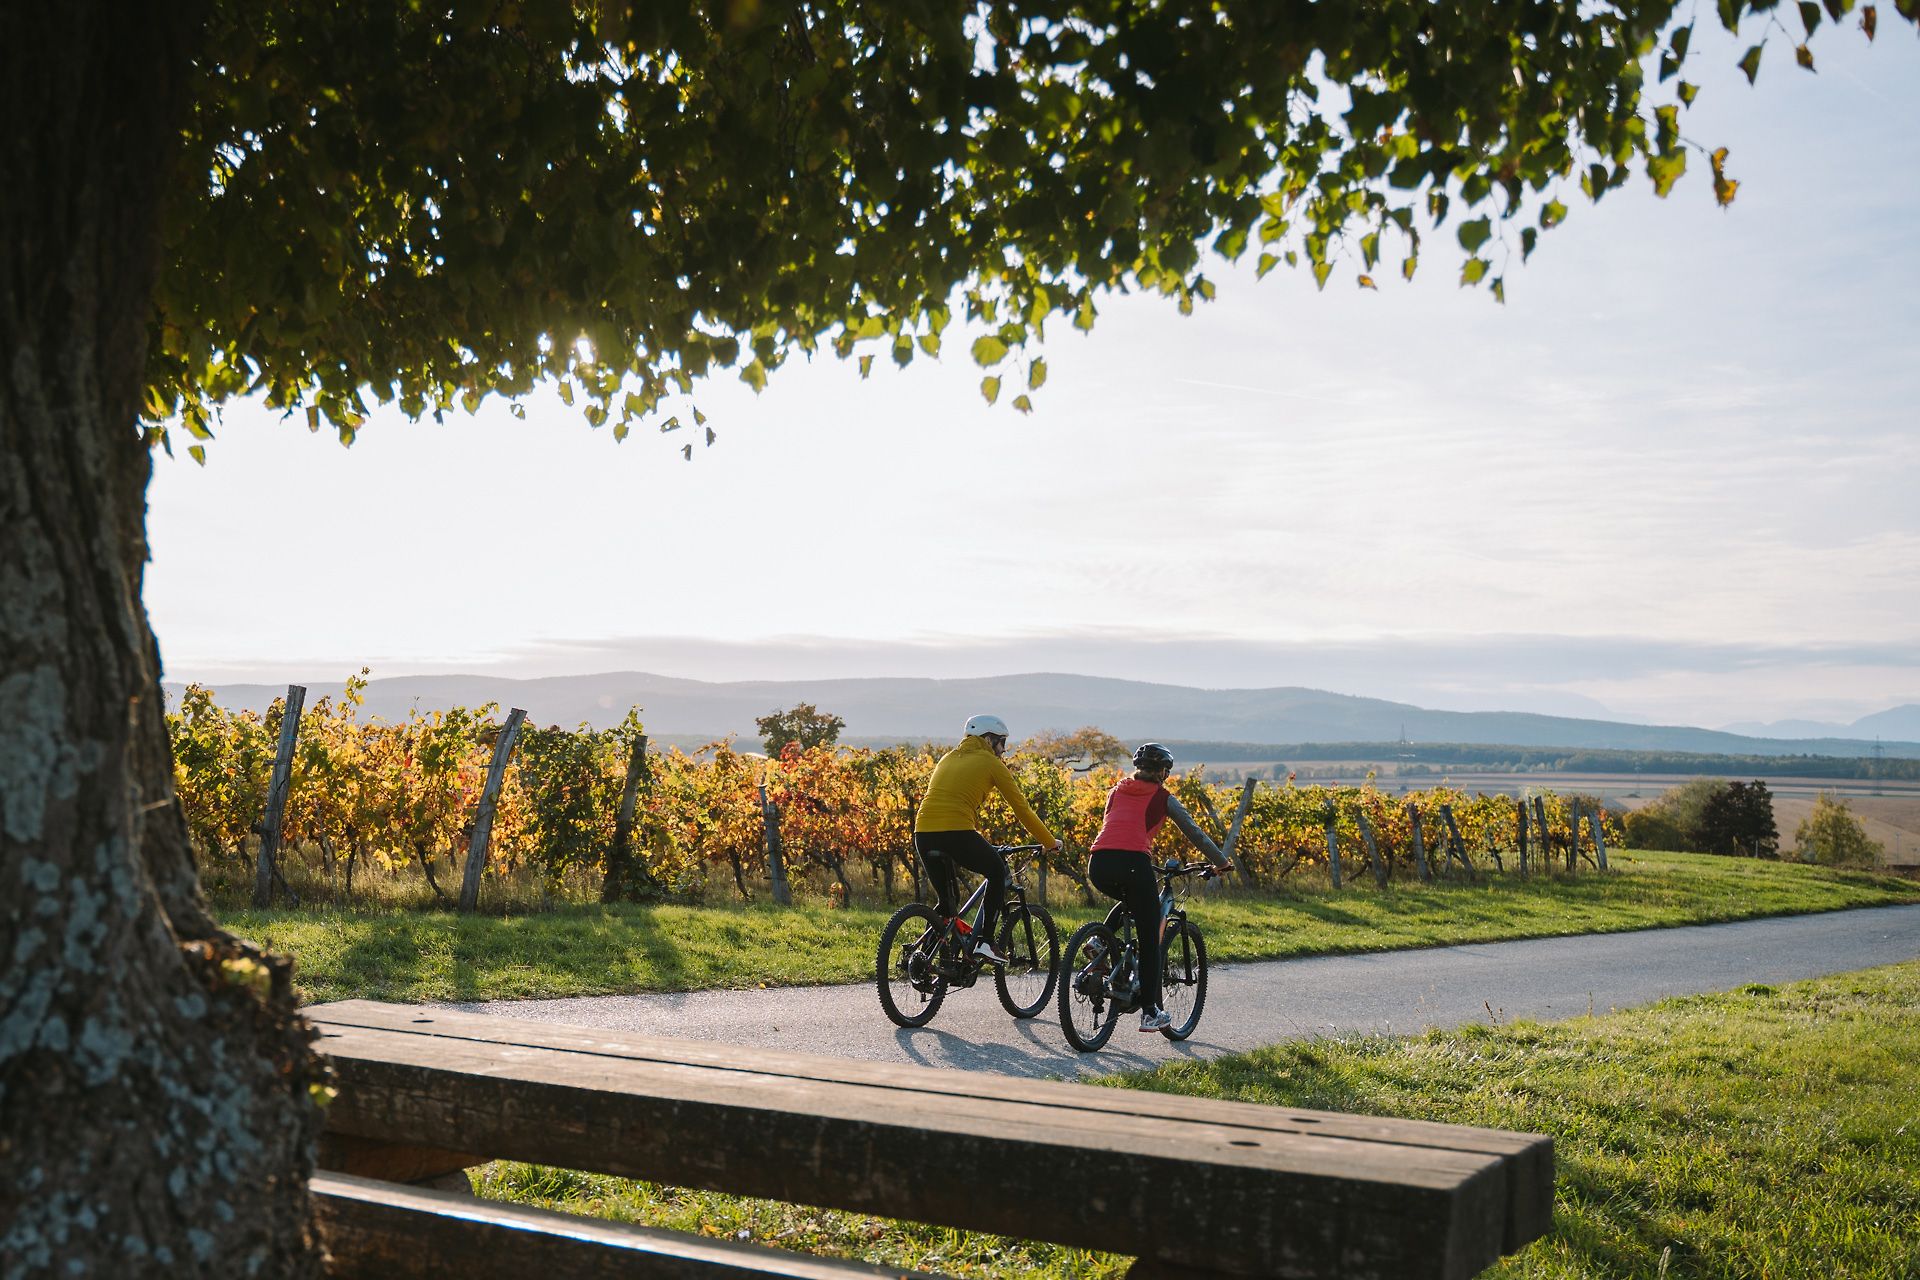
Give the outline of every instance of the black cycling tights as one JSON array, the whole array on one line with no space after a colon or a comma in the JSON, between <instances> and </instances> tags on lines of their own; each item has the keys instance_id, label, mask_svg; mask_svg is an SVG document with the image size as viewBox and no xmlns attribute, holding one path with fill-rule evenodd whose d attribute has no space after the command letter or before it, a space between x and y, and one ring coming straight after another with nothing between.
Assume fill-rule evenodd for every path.
<instances>
[{"instance_id":1,"label":"black cycling tights","mask_svg":"<svg viewBox=\"0 0 1920 1280\"><path fill-rule=\"evenodd\" d=\"M1107 849L1092 853L1088 865L1089 878L1095 887L1121 905L1108 915L1107 924L1117 928L1121 906L1134 918L1140 973L1139 1007L1144 1010L1159 1010L1162 992L1160 892L1148 853Z\"/></svg>"},{"instance_id":2,"label":"black cycling tights","mask_svg":"<svg viewBox=\"0 0 1920 1280\"><path fill-rule=\"evenodd\" d=\"M976 830L964 830L915 833L915 845L937 894L937 908L944 915L951 916L958 912L962 901L958 893L956 864L985 878L987 883L980 937L991 942L1002 910L1008 871L1005 857Z\"/></svg>"}]
</instances>

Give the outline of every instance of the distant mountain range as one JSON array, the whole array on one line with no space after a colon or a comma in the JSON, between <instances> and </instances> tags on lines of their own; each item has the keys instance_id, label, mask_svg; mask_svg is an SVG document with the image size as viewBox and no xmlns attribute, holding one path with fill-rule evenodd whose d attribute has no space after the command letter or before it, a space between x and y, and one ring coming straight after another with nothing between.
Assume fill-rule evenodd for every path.
<instances>
[{"instance_id":1,"label":"distant mountain range","mask_svg":"<svg viewBox=\"0 0 1920 1280\"><path fill-rule=\"evenodd\" d=\"M1848 724L1801 720L1786 720L1767 723L1745 722L1724 726L1725 731L1745 735L1790 739L1842 737L1860 739L1882 738L1911 740L1920 739L1920 704L1906 704L1862 717Z\"/></svg>"},{"instance_id":2,"label":"distant mountain range","mask_svg":"<svg viewBox=\"0 0 1920 1280\"><path fill-rule=\"evenodd\" d=\"M866 678L716 683L636 672L527 679L454 675L381 678L366 687L366 715L404 720L409 710L489 703L526 708L533 724L612 726L636 705L650 734L662 739L711 738L730 734L752 740L755 718L803 700L845 718L847 738L944 741L953 738L969 715L986 710L1006 717L1016 736L1095 725L1120 737L1260 743L1385 742L1397 741L1757 755L1872 755L1874 732L1888 735L1878 746L1888 756L1920 758L1920 707L1906 706L1856 721L1849 734L1796 738L1522 713L1436 711L1402 703L1303 688L1203 689L1117 679L1042 673L966 679ZM285 686L235 684L214 687L222 706L260 710L285 692ZM308 701L341 693L340 684L310 683ZM168 694L176 699L182 686L168 682Z\"/></svg>"}]
</instances>

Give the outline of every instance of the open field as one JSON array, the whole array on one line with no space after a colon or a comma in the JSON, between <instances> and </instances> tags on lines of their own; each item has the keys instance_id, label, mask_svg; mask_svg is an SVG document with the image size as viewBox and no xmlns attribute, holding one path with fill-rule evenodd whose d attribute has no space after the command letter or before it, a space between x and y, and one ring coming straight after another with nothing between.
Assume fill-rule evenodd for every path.
<instances>
[{"instance_id":1,"label":"open field","mask_svg":"<svg viewBox=\"0 0 1920 1280\"><path fill-rule=\"evenodd\" d=\"M1594 1276L1892 1280L1920 1274L1920 1134L1912 1103L1920 1094L1920 961L1776 988L1755 984L1731 994L1673 999L1644 1009L1553 1024L1478 1025L1416 1038L1296 1042L1224 1059L1109 1080L1116 1086L1328 1110L1411 1117L1546 1133L1555 1139L1558 1168L1554 1232L1486 1274L1496 1280L1572 1280ZM618 1219L967 1276L1097 1277L1122 1275L1127 1260L855 1215L501 1162L477 1170L482 1195Z\"/></svg>"},{"instance_id":2,"label":"open field","mask_svg":"<svg viewBox=\"0 0 1920 1280\"><path fill-rule=\"evenodd\" d=\"M296 981L308 999L473 1000L858 981L871 975L873 947L888 911L875 906L605 906L595 904L519 915L457 915L446 911L307 909L222 912L227 928L296 958ZM1492 876L1486 883L1393 884L1385 893L1354 884L1337 894L1309 872L1295 878L1288 895L1222 890L1199 903L1213 959L1224 962L1639 929L1920 900L1920 885L1880 876L1706 855L1625 853L1614 858L1614 874L1535 877ZM1056 892L1053 905L1064 933L1095 910Z\"/></svg>"}]
</instances>

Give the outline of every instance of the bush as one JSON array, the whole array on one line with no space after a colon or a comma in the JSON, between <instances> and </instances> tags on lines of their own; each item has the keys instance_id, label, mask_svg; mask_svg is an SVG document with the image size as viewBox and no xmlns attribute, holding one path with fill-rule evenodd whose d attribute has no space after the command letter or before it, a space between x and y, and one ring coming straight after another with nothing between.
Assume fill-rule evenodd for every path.
<instances>
[{"instance_id":1,"label":"bush","mask_svg":"<svg viewBox=\"0 0 1920 1280\"><path fill-rule=\"evenodd\" d=\"M1870 839L1846 802L1829 792L1822 792L1816 798L1812 812L1799 824L1795 834L1795 854L1802 861L1828 866L1873 866L1884 856L1884 845Z\"/></svg>"}]
</instances>

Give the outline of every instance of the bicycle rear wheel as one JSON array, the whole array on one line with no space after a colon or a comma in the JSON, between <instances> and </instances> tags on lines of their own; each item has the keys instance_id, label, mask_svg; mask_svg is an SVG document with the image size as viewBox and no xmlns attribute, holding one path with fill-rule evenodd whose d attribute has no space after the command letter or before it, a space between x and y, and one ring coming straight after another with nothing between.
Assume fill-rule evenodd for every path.
<instances>
[{"instance_id":1,"label":"bicycle rear wheel","mask_svg":"<svg viewBox=\"0 0 1920 1280\"><path fill-rule=\"evenodd\" d=\"M1207 991L1207 961L1205 944L1196 924L1184 919L1177 922L1165 938L1163 955L1162 1006L1171 1018L1171 1024L1162 1031L1170 1040L1184 1040L1194 1032L1203 1012Z\"/></svg>"},{"instance_id":2,"label":"bicycle rear wheel","mask_svg":"<svg viewBox=\"0 0 1920 1280\"><path fill-rule=\"evenodd\" d=\"M1059 944L1057 928L1049 913L1037 904L1021 904L1011 908L1003 914L998 946L1007 963L997 969L995 976L996 989L1002 1006L1015 1018L1032 1018L1044 1008L1053 992L1056 978Z\"/></svg>"},{"instance_id":3,"label":"bicycle rear wheel","mask_svg":"<svg viewBox=\"0 0 1920 1280\"><path fill-rule=\"evenodd\" d=\"M930 908L916 903L900 907L883 929L876 954L876 984L881 1005L890 1020L902 1027L924 1026L937 1013L947 991L947 980L937 969L939 943L944 926L942 918Z\"/></svg>"},{"instance_id":4,"label":"bicycle rear wheel","mask_svg":"<svg viewBox=\"0 0 1920 1280\"><path fill-rule=\"evenodd\" d=\"M1108 989L1113 969L1120 956L1119 938L1102 921L1082 925L1069 939L1061 962L1058 989L1059 1022L1068 1042L1080 1052L1093 1052L1104 1046L1113 1033L1119 1010Z\"/></svg>"}]
</instances>

